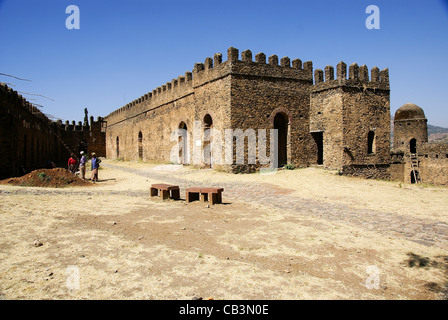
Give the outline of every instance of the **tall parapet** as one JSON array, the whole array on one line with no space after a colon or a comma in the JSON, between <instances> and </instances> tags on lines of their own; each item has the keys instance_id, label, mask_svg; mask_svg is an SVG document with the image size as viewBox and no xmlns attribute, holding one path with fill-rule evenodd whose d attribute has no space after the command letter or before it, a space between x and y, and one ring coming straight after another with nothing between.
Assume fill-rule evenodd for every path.
<instances>
[{"instance_id":1,"label":"tall parapet","mask_svg":"<svg viewBox=\"0 0 448 320\"><path fill-rule=\"evenodd\" d=\"M376 66L371 69L370 78L368 67L365 65L360 66L356 63L352 63L348 68L348 73L347 70L347 64L341 61L336 65L336 78L334 78L334 68L331 66L326 66L324 70L316 69L314 73L314 84L313 91L319 91L333 88L341 86L352 87L357 87L367 89L377 89L390 90L389 79L389 72L387 68L380 71Z\"/></svg>"},{"instance_id":2,"label":"tall parapet","mask_svg":"<svg viewBox=\"0 0 448 320\"><path fill-rule=\"evenodd\" d=\"M252 62L252 52L250 50L246 50L242 52L242 61L247 61L245 62L249 61Z\"/></svg>"},{"instance_id":3,"label":"tall parapet","mask_svg":"<svg viewBox=\"0 0 448 320\"><path fill-rule=\"evenodd\" d=\"M263 53L259 53L255 55L255 60L257 63L261 63L266 64L266 55Z\"/></svg>"},{"instance_id":4,"label":"tall parapet","mask_svg":"<svg viewBox=\"0 0 448 320\"><path fill-rule=\"evenodd\" d=\"M228 60L229 61L233 62L238 60L239 52L239 50L233 47L231 47L227 50L227 54Z\"/></svg>"},{"instance_id":5,"label":"tall parapet","mask_svg":"<svg viewBox=\"0 0 448 320\"><path fill-rule=\"evenodd\" d=\"M269 56L268 61L269 64L271 65L278 66L278 56L274 54L274 55Z\"/></svg>"},{"instance_id":6,"label":"tall parapet","mask_svg":"<svg viewBox=\"0 0 448 320\"><path fill-rule=\"evenodd\" d=\"M214 59L213 62L215 66L220 65L222 62L222 55L221 53L217 53L214 55Z\"/></svg>"},{"instance_id":7,"label":"tall parapet","mask_svg":"<svg viewBox=\"0 0 448 320\"><path fill-rule=\"evenodd\" d=\"M334 80L334 68L331 66L326 66L324 70L325 70L325 82L331 81Z\"/></svg>"}]
</instances>

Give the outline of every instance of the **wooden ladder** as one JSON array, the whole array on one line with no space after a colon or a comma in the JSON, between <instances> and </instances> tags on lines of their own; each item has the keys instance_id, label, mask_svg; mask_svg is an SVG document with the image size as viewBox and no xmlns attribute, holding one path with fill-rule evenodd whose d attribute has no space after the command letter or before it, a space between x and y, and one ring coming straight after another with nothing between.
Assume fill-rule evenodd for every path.
<instances>
[{"instance_id":1,"label":"wooden ladder","mask_svg":"<svg viewBox=\"0 0 448 320\"><path fill-rule=\"evenodd\" d=\"M419 170L419 166L418 155L415 153L411 153L410 156L412 172L414 177L415 183L421 183L421 179Z\"/></svg>"}]
</instances>

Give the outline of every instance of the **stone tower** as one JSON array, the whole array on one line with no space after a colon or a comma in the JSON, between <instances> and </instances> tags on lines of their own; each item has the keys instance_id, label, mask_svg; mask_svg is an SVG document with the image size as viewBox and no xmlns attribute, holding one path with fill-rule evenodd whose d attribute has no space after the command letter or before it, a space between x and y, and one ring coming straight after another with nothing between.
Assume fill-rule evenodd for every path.
<instances>
[{"instance_id":1,"label":"stone tower","mask_svg":"<svg viewBox=\"0 0 448 320\"><path fill-rule=\"evenodd\" d=\"M428 142L427 121L423 109L416 105L411 103L406 103L397 110L394 117L394 149L402 151L406 153L417 153L419 148L423 143Z\"/></svg>"},{"instance_id":2,"label":"stone tower","mask_svg":"<svg viewBox=\"0 0 448 320\"><path fill-rule=\"evenodd\" d=\"M360 67L355 63L349 66L347 75L347 65L341 61L336 67L336 78L334 74L334 68L330 66L325 67L325 70L316 69L314 74L315 82L311 95L310 114L310 131L321 149L318 155L322 154L320 161L325 168L340 169L345 173L365 175L369 172L371 167L375 167L378 174L382 173L386 176L390 155L390 106L389 99L390 93L388 69L380 70L376 67L372 67L370 76L366 65ZM382 178L379 174L376 178Z\"/></svg>"}]
</instances>

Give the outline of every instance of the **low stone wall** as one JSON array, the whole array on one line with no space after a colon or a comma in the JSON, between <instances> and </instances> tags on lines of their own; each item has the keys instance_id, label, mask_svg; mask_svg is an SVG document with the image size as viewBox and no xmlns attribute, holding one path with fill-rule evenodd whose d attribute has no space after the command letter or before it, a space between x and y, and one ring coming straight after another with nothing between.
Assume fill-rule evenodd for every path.
<instances>
[{"instance_id":1,"label":"low stone wall","mask_svg":"<svg viewBox=\"0 0 448 320\"><path fill-rule=\"evenodd\" d=\"M355 164L342 167L342 174L345 175L352 176L361 177L369 179L375 179L390 180L390 164L376 164L374 165Z\"/></svg>"}]
</instances>

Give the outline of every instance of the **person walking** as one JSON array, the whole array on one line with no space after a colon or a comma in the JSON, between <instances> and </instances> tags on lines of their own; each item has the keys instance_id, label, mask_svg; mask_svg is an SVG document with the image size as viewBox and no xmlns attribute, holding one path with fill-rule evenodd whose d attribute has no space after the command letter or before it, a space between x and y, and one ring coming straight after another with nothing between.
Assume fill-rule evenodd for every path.
<instances>
[{"instance_id":1,"label":"person walking","mask_svg":"<svg viewBox=\"0 0 448 320\"><path fill-rule=\"evenodd\" d=\"M68 170L72 173L74 174L75 173L76 165L77 162L76 161L74 158L74 154L71 154L71 155L68 161Z\"/></svg>"},{"instance_id":2,"label":"person walking","mask_svg":"<svg viewBox=\"0 0 448 320\"><path fill-rule=\"evenodd\" d=\"M86 168L86 164L87 160L86 157L83 150L82 152L81 150L80 154L81 156L79 168L80 169L81 177L84 181L85 179Z\"/></svg>"},{"instance_id":3,"label":"person walking","mask_svg":"<svg viewBox=\"0 0 448 320\"><path fill-rule=\"evenodd\" d=\"M92 175L91 180L94 181L98 182L98 173L99 165L101 161L96 155L95 153L92 153L91 166Z\"/></svg>"}]
</instances>

